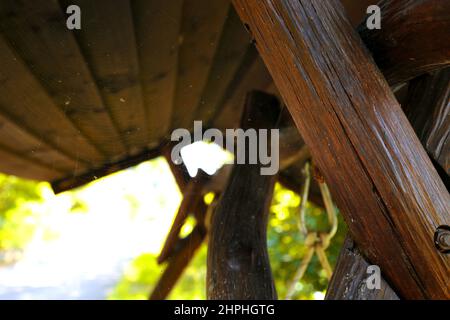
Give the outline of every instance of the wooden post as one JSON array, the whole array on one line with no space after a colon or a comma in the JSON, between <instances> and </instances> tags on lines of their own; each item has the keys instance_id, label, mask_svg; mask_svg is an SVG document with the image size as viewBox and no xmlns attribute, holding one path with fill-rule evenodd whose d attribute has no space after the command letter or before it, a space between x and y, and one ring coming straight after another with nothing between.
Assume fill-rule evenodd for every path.
<instances>
[{"instance_id":1,"label":"wooden post","mask_svg":"<svg viewBox=\"0 0 450 320\"><path fill-rule=\"evenodd\" d=\"M426 298L449 299L450 263L448 257L438 251L434 244L433 237L438 225L450 225L450 196L443 184L386 82L364 48L358 35L348 21L339 1L279 0L233 0L234 4L243 21L250 29L257 47L317 164L325 178L357 244L372 263L379 265L383 273L401 297L415 299Z\"/></svg>"},{"instance_id":2,"label":"wooden post","mask_svg":"<svg viewBox=\"0 0 450 320\"><path fill-rule=\"evenodd\" d=\"M347 236L335 267L332 278L329 285L326 296L326 300L399 300L398 296L383 278L381 278L380 285L380 289L369 289L366 284L366 280L369 275L367 271L369 264L363 257L351 238Z\"/></svg>"},{"instance_id":3,"label":"wooden post","mask_svg":"<svg viewBox=\"0 0 450 320\"><path fill-rule=\"evenodd\" d=\"M260 175L260 164L237 164L233 169L227 186L220 200L212 219L209 239L207 273L207 299L276 299L276 293L271 273L267 250L266 235L268 216L276 176L270 176ZM242 123L243 129L254 128L265 128L269 129L274 127L279 113L279 105L275 97L259 92L251 92L247 97Z\"/></svg>"}]
</instances>

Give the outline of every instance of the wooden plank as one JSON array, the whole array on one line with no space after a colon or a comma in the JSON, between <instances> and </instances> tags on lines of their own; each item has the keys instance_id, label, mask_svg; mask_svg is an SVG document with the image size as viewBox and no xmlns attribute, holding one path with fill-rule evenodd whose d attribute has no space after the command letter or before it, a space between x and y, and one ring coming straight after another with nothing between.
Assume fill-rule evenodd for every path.
<instances>
[{"instance_id":1,"label":"wooden plank","mask_svg":"<svg viewBox=\"0 0 450 320\"><path fill-rule=\"evenodd\" d=\"M251 45L249 36L242 24L239 17L233 8L230 8L228 16L223 28L223 31L220 40L209 75L198 105L193 115L192 120L204 120L209 121L219 107L223 97L226 93L226 91L245 56L247 51Z\"/></svg>"},{"instance_id":2,"label":"wooden plank","mask_svg":"<svg viewBox=\"0 0 450 320\"><path fill-rule=\"evenodd\" d=\"M407 101L404 108L406 114L422 143L428 152L442 167L449 176L450 174L450 67L433 75L426 75L417 79L412 81L409 88Z\"/></svg>"},{"instance_id":3,"label":"wooden plank","mask_svg":"<svg viewBox=\"0 0 450 320\"><path fill-rule=\"evenodd\" d=\"M450 0L401 0L394 1L384 0L379 3L382 13L382 29L368 30L364 22L360 27L360 34L366 45L372 53L378 66L383 72L390 85L401 83L411 79L419 75L448 66L450 62Z\"/></svg>"},{"instance_id":4,"label":"wooden plank","mask_svg":"<svg viewBox=\"0 0 450 320\"><path fill-rule=\"evenodd\" d=\"M61 175L61 172L51 168L39 163L35 159L31 160L20 155L11 150L4 146L0 145L0 172L6 174L13 175L28 179L44 181L49 181Z\"/></svg>"},{"instance_id":5,"label":"wooden plank","mask_svg":"<svg viewBox=\"0 0 450 320\"><path fill-rule=\"evenodd\" d=\"M0 36L0 61L2 61L2 71L0 74L0 102L2 113L7 115L11 119L40 139L45 140L45 142L76 161L88 163L98 163L102 161L103 157L91 143L84 138L73 124L57 106L41 85L31 73L27 67L2 36Z\"/></svg>"},{"instance_id":6,"label":"wooden plank","mask_svg":"<svg viewBox=\"0 0 450 320\"><path fill-rule=\"evenodd\" d=\"M335 0L326 1L286 0L275 1L233 0L234 4L243 21L249 25L257 46L296 124L333 193L333 197L344 215L353 238L367 257L381 268L387 279L402 297L414 299L427 298L449 299L450 295L448 288L450 259L435 248L433 238L438 225L450 225L450 197L427 155L387 84L361 44L359 37L348 21L340 3Z\"/></svg>"},{"instance_id":7,"label":"wooden plank","mask_svg":"<svg viewBox=\"0 0 450 320\"><path fill-rule=\"evenodd\" d=\"M73 189L74 188L79 187L103 177L139 164L145 161L153 159L160 156L160 148L155 148L153 149L145 150L139 154L125 157L114 162L106 163L99 167L92 168L88 171L76 175L72 174L56 179L51 180L52 189L56 194Z\"/></svg>"},{"instance_id":8,"label":"wooden plank","mask_svg":"<svg viewBox=\"0 0 450 320\"><path fill-rule=\"evenodd\" d=\"M175 146L175 142L169 142L161 148L161 154L166 160L168 164L180 191L183 194L191 178L190 177L186 167L184 163L177 165L172 161L171 157L172 149Z\"/></svg>"},{"instance_id":9,"label":"wooden plank","mask_svg":"<svg viewBox=\"0 0 450 320\"><path fill-rule=\"evenodd\" d=\"M61 176L69 174L77 174L79 171L84 169L83 165L59 152L44 142L22 128L0 113L0 144L17 154L25 158L33 159L57 171L61 171ZM16 172L15 175L20 175L20 172ZM37 177L33 179L38 179Z\"/></svg>"},{"instance_id":10,"label":"wooden plank","mask_svg":"<svg viewBox=\"0 0 450 320\"><path fill-rule=\"evenodd\" d=\"M160 1L156 0L133 0L132 4L136 33L137 47L139 56L140 72L144 101L147 113L147 121L150 133L149 142L158 142L167 135L170 126L175 88L177 71L178 50L180 37L180 29L183 0Z\"/></svg>"},{"instance_id":11,"label":"wooden plank","mask_svg":"<svg viewBox=\"0 0 450 320\"><path fill-rule=\"evenodd\" d=\"M161 300L166 299L185 269L204 240L206 233L203 227L197 226L193 229L190 235L183 239L182 239L179 247L176 253L171 257L167 263L167 266L154 288L149 298L151 300Z\"/></svg>"},{"instance_id":12,"label":"wooden plank","mask_svg":"<svg viewBox=\"0 0 450 320\"><path fill-rule=\"evenodd\" d=\"M177 82L174 99L174 111L172 115L171 125L171 129L181 128L185 128L189 129L193 126L192 117L199 103L201 95L205 86L218 44L230 5L228 0L217 0L213 1L205 0L184 0L181 28L181 44L179 49Z\"/></svg>"},{"instance_id":13,"label":"wooden plank","mask_svg":"<svg viewBox=\"0 0 450 320\"><path fill-rule=\"evenodd\" d=\"M160 264L167 260L173 252L173 248L179 239L179 233L189 214L205 210L205 205L203 199L203 188L206 181L206 175L198 175L198 176L190 180L185 189L183 194L183 198L176 216L167 236L163 247L157 260Z\"/></svg>"},{"instance_id":14,"label":"wooden plank","mask_svg":"<svg viewBox=\"0 0 450 320\"><path fill-rule=\"evenodd\" d=\"M234 166L227 186L212 217L209 236L207 270L207 299L234 300L256 299L260 300L273 299L277 297L271 273L268 255L266 234L269 210L276 176L260 175L260 164L245 164ZM264 128L269 129L274 127L279 113L279 105L277 99L272 96L259 92L251 92L248 96L241 124L243 129L253 128L257 129Z\"/></svg>"},{"instance_id":15,"label":"wooden plank","mask_svg":"<svg viewBox=\"0 0 450 320\"><path fill-rule=\"evenodd\" d=\"M92 144L103 154L110 156L117 156L124 152L118 134L105 108L95 83L80 51L73 32L66 28L66 17L57 1L40 0L32 1L24 1L6 0L0 2L0 24L1 30L17 52L27 64L30 70L45 88L58 106Z\"/></svg>"},{"instance_id":16,"label":"wooden plank","mask_svg":"<svg viewBox=\"0 0 450 320\"><path fill-rule=\"evenodd\" d=\"M370 275L367 271L370 264L366 261L354 243L349 236L347 236L333 272L332 278L329 284L325 300L399 300L399 298L382 276L380 280L380 289L368 289L366 281Z\"/></svg>"},{"instance_id":17,"label":"wooden plank","mask_svg":"<svg viewBox=\"0 0 450 320\"><path fill-rule=\"evenodd\" d=\"M65 0L61 2L66 6L73 4L80 6L82 13L82 30L74 30L80 46L95 79L106 106L108 107L114 123L118 129L121 139L132 154L142 151L149 142L149 137L146 111L144 107L142 89L140 83L138 56L136 48L136 40L131 7L129 0L120 0L116 1L102 0L91 1L87 0Z\"/></svg>"}]
</instances>

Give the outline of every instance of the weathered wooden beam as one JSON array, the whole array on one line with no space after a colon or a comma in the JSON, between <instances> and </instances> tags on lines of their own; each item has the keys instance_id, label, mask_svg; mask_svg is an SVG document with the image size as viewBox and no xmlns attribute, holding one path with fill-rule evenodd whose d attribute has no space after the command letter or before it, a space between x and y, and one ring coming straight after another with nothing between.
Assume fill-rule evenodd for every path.
<instances>
[{"instance_id":1,"label":"weathered wooden beam","mask_svg":"<svg viewBox=\"0 0 450 320\"><path fill-rule=\"evenodd\" d=\"M381 29L368 30L365 22L360 25L359 32L364 42L371 52L378 66L384 74L390 85L395 85L414 78L419 75L442 68L450 64L450 0L382 0L379 4L382 16Z\"/></svg>"},{"instance_id":2,"label":"weathered wooden beam","mask_svg":"<svg viewBox=\"0 0 450 320\"><path fill-rule=\"evenodd\" d=\"M84 173L77 175L70 175L61 179L56 180L50 183L55 194L70 190L74 188L79 187L103 177L104 177L113 173L139 164L142 162L156 158L160 155L160 148L158 148L147 150L134 156L128 157L125 158L113 163L108 163L98 168L94 168Z\"/></svg>"},{"instance_id":3,"label":"weathered wooden beam","mask_svg":"<svg viewBox=\"0 0 450 320\"><path fill-rule=\"evenodd\" d=\"M360 252L351 238L347 236L340 254L337 261L326 295L326 300L399 300L398 296L383 278L380 279L380 289L369 289L366 284L366 280L369 275L367 272L369 265Z\"/></svg>"},{"instance_id":4,"label":"weathered wooden beam","mask_svg":"<svg viewBox=\"0 0 450 320\"><path fill-rule=\"evenodd\" d=\"M331 188L334 198L345 218L353 238L370 261L380 266L381 270L400 296L413 299L428 298L449 298L450 264L448 257L438 251L433 244L433 237L438 225L450 225L450 197L416 135L384 79L364 48L358 35L347 20L342 5L337 1L278 0L233 0L234 4L243 21L248 25L255 39L256 45L317 164Z\"/></svg>"},{"instance_id":5,"label":"weathered wooden beam","mask_svg":"<svg viewBox=\"0 0 450 320\"><path fill-rule=\"evenodd\" d=\"M182 227L190 213L194 214L203 211L206 206L203 200L203 188L206 181L206 175L199 175L191 180L190 181L185 188L182 201L178 210L177 214L166 238L164 245L158 258L158 263L162 263L168 259L172 253L175 246L179 239L179 234Z\"/></svg>"},{"instance_id":6,"label":"weathered wooden beam","mask_svg":"<svg viewBox=\"0 0 450 320\"><path fill-rule=\"evenodd\" d=\"M167 162L173 175L176 182L181 192L184 193L184 191L190 179L190 177L187 171L187 169L184 163L177 165L172 161L171 156L172 148L174 147L174 143L170 142L169 142L164 146L163 146L161 150L161 154L163 155Z\"/></svg>"},{"instance_id":7,"label":"weathered wooden beam","mask_svg":"<svg viewBox=\"0 0 450 320\"><path fill-rule=\"evenodd\" d=\"M442 167L446 172L450 176L450 67L431 75L426 75L412 81L409 86L407 102L404 108L406 114L422 143L428 152Z\"/></svg>"},{"instance_id":8,"label":"weathered wooden beam","mask_svg":"<svg viewBox=\"0 0 450 320\"><path fill-rule=\"evenodd\" d=\"M270 269L266 240L266 233L269 210L276 176L262 176L260 170L261 166L257 164L235 165L227 186L215 212L212 217L209 238L207 272L207 299L276 299L276 293ZM247 99L241 123L242 129L255 128L274 128L279 112L279 105L277 99L261 92L250 92Z\"/></svg>"},{"instance_id":9,"label":"weathered wooden beam","mask_svg":"<svg viewBox=\"0 0 450 320\"><path fill-rule=\"evenodd\" d=\"M205 237L206 232L202 226L196 226L192 231L190 235L179 241L177 250L170 258L167 263L167 266L153 290L149 298L151 300L162 300L166 298L182 274L184 270L192 259L195 253L202 243Z\"/></svg>"}]
</instances>

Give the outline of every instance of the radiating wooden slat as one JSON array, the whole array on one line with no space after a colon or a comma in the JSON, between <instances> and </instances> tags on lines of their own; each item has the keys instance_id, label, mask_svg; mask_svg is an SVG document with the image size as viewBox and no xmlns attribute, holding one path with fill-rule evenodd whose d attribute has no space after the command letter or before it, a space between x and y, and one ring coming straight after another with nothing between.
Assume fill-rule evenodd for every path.
<instances>
[{"instance_id":1,"label":"radiating wooden slat","mask_svg":"<svg viewBox=\"0 0 450 320\"><path fill-rule=\"evenodd\" d=\"M147 146L149 136L147 122L147 116L144 106L139 74L138 54L136 48L136 40L131 7L129 0L120 0L116 1L102 0L93 1L89 0L65 0L61 2L65 6L75 4L80 7L82 14L82 29L75 31L79 44L97 83L102 96L106 105L109 109L114 123L118 129L122 140L126 145L131 153L135 153Z\"/></svg>"},{"instance_id":2,"label":"radiating wooden slat","mask_svg":"<svg viewBox=\"0 0 450 320\"><path fill-rule=\"evenodd\" d=\"M26 158L32 159L45 164L49 167L62 172L61 176L65 174L77 174L80 170L84 169L83 164L76 161L62 154L47 144L16 124L6 117L0 112L0 143L16 153ZM16 174L20 174L18 171Z\"/></svg>"},{"instance_id":3,"label":"radiating wooden slat","mask_svg":"<svg viewBox=\"0 0 450 320\"><path fill-rule=\"evenodd\" d=\"M0 80L0 106L3 114L5 114L15 122L19 124L54 148L63 152L76 161L92 163L97 163L102 161L103 157L90 142L85 139L73 124L57 106L20 58L14 51L2 36L0 36L0 59L1 63Z\"/></svg>"},{"instance_id":4,"label":"radiating wooden slat","mask_svg":"<svg viewBox=\"0 0 450 320\"><path fill-rule=\"evenodd\" d=\"M26 63L31 71L46 89L59 107L65 114L90 141L104 154L108 156L114 156L122 154L124 150L118 135L110 118L74 37L74 32L67 29L66 24L66 17L57 1L40 0L32 1L24 1L6 0L0 2L0 28L13 47Z\"/></svg>"},{"instance_id":5,"label":"radiating wooden slat","mask_svg":"<svg viewBox=\"0 0 450 320\"><path fill-rule=\"evenodd\" d=\"M215 110L219 107L223 97L226 93L226 91L245 56L246 53L250 46L250 38L235 10L231 7L226 21L224 25L223 30L217 50L209 74L208 78L197 108L191 120L210 120L215 113Z\"/></svg>"},{"instance_id":6,"label":"radiating wooden slat","mask_svg":"<svg viewBox=\"0 0 450 320\"><path fill-rule=\"evenodd\" d=\"M132 5L136 34L137 48L139 56L140 72L144 101L147 113L147 121L150 136L148 141L157 143L167 135L170 125L176 81L179 40L180 29L183 0L162 1L158 0L132 0Z\"/></svg>"},{"instance_id":7,"label":"radiating wooden slat","mask_svg":"<svg viewBox=\"0 0 450 320\"><path fill-rule=\"evenodd\" d=\"M259 58L255 47L251 46L247 52L246 57L242 62L240 67L237 71L231 85L227 90L223 103L217 110L217 112L212 118L210 126L216 128L223 130L229 128L236 128L239 124L239 120L241 116L245 99L247 93L253 90L265 90L272 81L272 79L265 66L262 60Z\"/></svg>"},{"instance_id":8,"label":"radiating wooden slat","mask_svg":"<svg viewBox=\"0 0 450 320\"><path fill-rule=\"evenodd\" d=\"M4 146L0 144L0 172L3 173L18 176L20 177L34 180L49 181L58 177L62 174L58 171L41 164L39 164L36 160L32 159L25 158Z\"/></svg>"},{"instance_id":9,"label":"radiating wooden slat","mask_svg":"<svg viewBox=\"0 0 450 320\"><path fill-rule=\"evenodd\" d=\"M180 128L189 128L193 126L192 119L195 111L208 78L209 73L227 15L230 4L228 0L185 0L183 8L180 39L181 43L178 56L178 72L176 88L174 100L174 109L171 122L171 129Z\"/></svg>"}]
</instances>

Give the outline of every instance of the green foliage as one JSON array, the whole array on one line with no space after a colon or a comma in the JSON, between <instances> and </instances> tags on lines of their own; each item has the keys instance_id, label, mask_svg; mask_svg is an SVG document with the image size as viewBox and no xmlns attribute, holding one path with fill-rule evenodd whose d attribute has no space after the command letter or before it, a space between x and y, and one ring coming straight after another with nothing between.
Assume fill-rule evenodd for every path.
<instances>
[{"instance_id":1,"label":"green foliage","mask_svg":"<svg viewBox=\"0 0 450 320\"><path fill-rule=\"evenodd\" d=\"M33 205L42 201L41 186L38 182L24 180L16 177L0 174L0 250L15 250L22 249L32 238L39 218L38 214L34 213L32 209Z\"/></svg>"},{"instance_id":2,"label":"green foliage","mask_svg":"<svg viewBox=\"0 0 450 320\"><path fill-rule=\"evenodd\" d=\"M295 273L305 253L304 238L298 230L297 223L300 197L293 192L276 185L269 221L268 234L268 247L272 270L279 298L284 299L288 285ZM125 271L125 275L111 294L109 299L146 299L166 266L157 266L155 254L144 254L135 259ZM205 299L206 259L207 252L206 245L203 245L170 294L169 299ZM315 255L301 282L297 285L294 299L313 299L315 292L325 292L328 281ZM325 212L309 203L306 216L308 228L319 231L327 231L328 226ZM330 246L326 252L331 265L334 266L345 235L345 225L339 215L339 229ZM192 221L189 219L187 230L192 229Z\"/></svg>"},{"instance_id":3,"label":"green foliage","mask_svg":"<svg viewBox=\"0 0 450 320\"><path fill-rule=\"evenodd\" d=\"M277 184L275 191L269 220L268 235L268 247L272 270L279 298L284 299L289 284L293 277L305 254L307 249L304 244L305 239L298 229L298 217L299 213L300 197L292 191L283 188ZM296 286L296 292L292 298L295 299L313 299L314 292L325 292L328 282L325 273L320 264L315 254L303 278ZM306 216L306 223L309 230L325 232L328 231L328 223L326 213L308 202ZM346 228L341 216L338 214L339 224L339 228L329 247L326 251L330 264L334 266L345 236Z\"/></svg>"}]
</instances>

